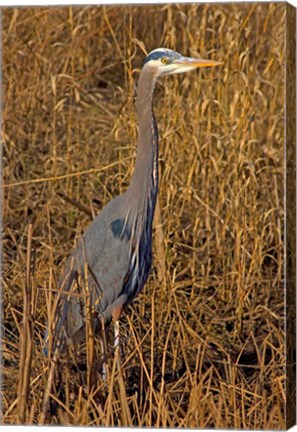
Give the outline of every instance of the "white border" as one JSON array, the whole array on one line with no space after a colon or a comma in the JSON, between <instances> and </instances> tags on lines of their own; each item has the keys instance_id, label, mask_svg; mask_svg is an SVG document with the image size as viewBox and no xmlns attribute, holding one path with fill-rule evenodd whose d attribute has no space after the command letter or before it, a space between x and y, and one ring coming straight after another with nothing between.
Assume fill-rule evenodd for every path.
<instances>
[{"instance_id":1,"label":"white border","mask_svg":"<svg viewBox=\"0 0 297 432\"><path fill-rule=\"evenodd\" d=\"M181 0L177 1L169 0L161 2L157 0L130 0L114 1L110 0L100 1L90 0L86 2L82 2L81 0L66 0L58 1L52 0L40 1L36 0L24 1L0 0L0 7L10 6L49 6L72 5L81 5L90 4L92 5L105 4L109 5L114 4L142 4L175 3L193 3L193 0ZM14 425L6 426L0 425L1 432L9 432L16 431L26 432L32 431L40 427L36 426L24 426ZM245 1L235 0L231 1L225 0L214 1L210 0L200 0L196 3L238 3L255 2L251 0L243 0ZM104 428L104 432L113 432L117 429L121 432L133 431L134 429L138 430L140 428L108 428ZM57 426L53 428L55 432L63 432L68 427ZM71 426L76 432L84 432L87 427L79 427ZM289 3L297 9L297 0L290 0ZM159 429L144 428L145 432L155 432ZM54 426L41 426L42 430L51 430ZM297 432L297 426L290 429L293 432ZM209 429L198 429L203 432L209 432ZM260 0L261 3L269 1L267 0ZM221 431L229 431L227 430L221 429ZM183 429L183 431L187 431L187 429ZM163 432L163 429L159 430ZM193 430L188 429L192 432Z\"/></svg>"},{"instance_id":2,"label":"white border","mask_svg":"<svg viewBox=\"0 0 297 432\"><path fill-rule=\"evenodd\" d=\"M85 1L79 0L60 0L62 1L54 0L39 1L37 0L24 1L16 0L17 1L9 0L0 0L0 7L3 6L50 6L73 5L95 5L104 4L108 5L125 4L151 4L178 3L195 3L195 1L191 0L168 0L164 1L154 0L106 0L102 1L94 0ZM239 0L235 0L231 1L227 0L221 0L217 1L213 0L200 0L196 3L244 3L250 2L265 3L271 2L268 0L259 0L261 1L245 0L241 1ZM297 0L290 0L288 3L292 4L293 6L297 7ZM283 2L285 1L274 0L274 2Z\"/></svg>"}]
</instances>

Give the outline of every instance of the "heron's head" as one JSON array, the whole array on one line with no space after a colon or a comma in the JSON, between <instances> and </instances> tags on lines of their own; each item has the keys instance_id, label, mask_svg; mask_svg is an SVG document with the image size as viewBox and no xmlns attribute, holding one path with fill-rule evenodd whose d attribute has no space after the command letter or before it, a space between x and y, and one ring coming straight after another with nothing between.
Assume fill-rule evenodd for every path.
<instances>
[{"instance_id":1,"label":"heron's head","mask_svg":"<svg viewBox=\"0 0 297 432\"><path fill-rule=\"evenodd\" d=\"M144 67L150 67L155 72L156 76L167 75L182 73L198 68L207 67L211 67L220 65L223 63L217 61L198 58L192 58L183 56L179 53L169 49L163 48L157 48L149 53L146 58L144 62Z\"/></svg>"}]
</instances>

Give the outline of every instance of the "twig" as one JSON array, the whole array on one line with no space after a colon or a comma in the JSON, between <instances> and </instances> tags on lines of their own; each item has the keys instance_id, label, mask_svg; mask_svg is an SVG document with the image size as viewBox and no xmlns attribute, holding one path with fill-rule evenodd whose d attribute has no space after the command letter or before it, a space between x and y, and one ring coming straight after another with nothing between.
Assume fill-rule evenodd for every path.
<instances>
[{"instance_id":1,"label":"twig","mask_svg":"<svg viewBox=\"0 0 297 432\"><path fill-rule=\"evenodd\" d=\"M92 212L89 207L86 206L73 198L70 197L61 192L57 192L57 196L58 195L63 198L63 199L79 209L80 210L87 214L91 220L93 219L93 215Z\"/></svg>"},{"instance_id":2,"label":"twig","mask_svg":"<svg viewBox=\"0 0 297 432\"><path fill-rule=\"evenodd\" d=\"M162 225L160 205L159 202L159 197L157 200L154 220L155 234L155 250L156 256L157 274L158 280L161 284L165 277L166 267L166 262L164 242L164 237Z\"/></svg>"},{"instance_id":3,"label":"twig","mask_svg":"<svg viewBox=\"0 0 297 432\"><path fill-rule=\"evenodd\" d=\"M116 161L110 164L100 168L94 168L73 173L63 175L44 178L40 178L28 180L25 180L13 183L0 185L0 188L10 188L18 186L27 185L51 181L55 181L68 178L89 174L105 171L110 168L119 164L120 163L130 160L134 156L129 156L125 158L124 158L119 161Z\"/></svg>"},{"instance_id":4,"label":"twig","mask_svg":"<svg viewBox=\"0 0 297 432\"><path fill-rule=\"evenodd\" d=\"M43 401L42 405L42 409L38 424L43 425L45 421L46 416L48 409L49 404L49 400L51 393L52 388L58 362L59 358L60 351L60 347L58 343L53 356L53 357L50 364L50 369L47 384L45 389Z\"/></svg>"},{"instance_id":5,"label":"twig","mask_svg":"<svg viewBox=\"0 0 297 432\"><path fill-rule=\"evenodd\" d=\"M33 317L34 311L34 299L32 294L31 275L31 257L32 237L33 225L29 224L28 229L27 252L27 256L26 277L23 289L23 324L21 330L20 342L21 350L21 354L19 370L18 395L18 423L21 424L26 422L28 399L29 391L32 356L34 325L34 321Z\"/></svg>"}]
</instances>

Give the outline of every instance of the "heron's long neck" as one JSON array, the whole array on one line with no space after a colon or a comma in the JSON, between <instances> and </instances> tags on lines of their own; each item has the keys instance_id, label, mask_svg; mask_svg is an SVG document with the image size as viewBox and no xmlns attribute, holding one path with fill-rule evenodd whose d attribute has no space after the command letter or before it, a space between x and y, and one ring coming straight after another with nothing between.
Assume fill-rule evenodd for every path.
<instances>
[{"instance_id":1,"label":"heron's long neck","mask_svg":"<svg viewBox=\"0 0 297 432\"><path fill-rule=\"evenodd\" d=\"M139 133L137 154L135 168L129 189L132 198L137 200L137 207L139 211L151 211L153 217L158 189L158 135L157 126L152 109L153 93L155 85L155 78L151 71L147 71L145 67L141 73L138 84L138 94L136 104L137 115L139 124Z\"/></svg>"}]
</instances>

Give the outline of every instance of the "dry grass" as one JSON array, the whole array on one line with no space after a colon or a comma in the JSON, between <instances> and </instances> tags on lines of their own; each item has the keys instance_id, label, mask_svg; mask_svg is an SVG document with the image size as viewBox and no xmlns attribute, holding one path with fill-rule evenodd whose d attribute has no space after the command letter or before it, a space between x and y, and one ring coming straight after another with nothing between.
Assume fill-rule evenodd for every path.
<instances>
[{"instance_id":1,"label":"dry grass","mask_svg":"<svg viewBox=\"0 0 297 432\"><path fill-rule=\"evenodd\" d=\"M121 332L123 343L120 374L112 354L108 364L110 375L104 384L97 373L95 389L87 386L87 375L80 365L75 366L79 353L62 362L53 392L48 424L158 426L163 427L285 429L284 370L283 205L284 87L284 4L248 4L200 4L135 7L11 8L3 12L3 67L4 89L3 124L3 168L5 184L3 210L3 384L2 403L4 423L38 423L48 372L48 361L40 350L52 299L52 289L80 229L85 229L90 219L86 214L63 199L59 193L75 199L96 214L109 199L127 188L134 164L137 128L133 104L134 87L144 55L138 44L142 41L148 51L158 46L167 46L189 55L199 55L225 61L224 67L163 80L156 91L155 110L160 132L160 201L166 257L165 279L161 283L154 268L145 287L121 321ZM18 372L24 383L18 386ZM17 393L25 398L17 402ZM95 341L95 351L101 348Z\"/></svg>"}]
</instances>

